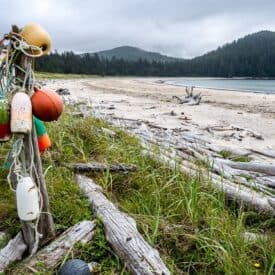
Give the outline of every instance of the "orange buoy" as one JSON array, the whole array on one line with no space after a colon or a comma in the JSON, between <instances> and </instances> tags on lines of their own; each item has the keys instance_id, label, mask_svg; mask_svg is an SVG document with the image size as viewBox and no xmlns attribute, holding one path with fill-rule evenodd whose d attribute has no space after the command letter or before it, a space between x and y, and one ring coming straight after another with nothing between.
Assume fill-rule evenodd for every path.
<instances>
[{"instance_id":1,"label":"orange buoy","mask_svg":"<svg viewBox=\"0 0 275 275\"><path fill-rule=\"evenodd\" d=\"M52 144L50 139L47 133L46 128L43 122L34 116L34 123L36 131L38 143L40 153L43 153L46 149L50 148Z\"/></svg>"},{"instance_id":2,"label":"orange buoy","mask_svg":"<svg viewBox=\"0 0 275 275\"><path fill-rule=\"evenodd\" d=\"M38 118L43 121L52 121L57 120L63 111L64 109L64 105L62 99L56 92L52 91L51 90L34 88L35 92L31 98L33 114Z\"/></svg>"},{"instance_id":3,"label":"orange buoy","mask_svg":"<svg viewBox=\"0 0 275 275\"><path fill-rule=\"evenodd\" d=\"M38 138L38 144L40 153L43 153L46 149L50 148L52 144L50 139L47 133L45 133L45 134L39 137Z\"/></svg>"},{"instance_id":4,"label":"orange buoy","mask_svg":"<svg viewBox=\"0 0 275 275\"><path fill-rule=\"evenodd\" d=\"M20 34L25 41L30 45L36 46L40 48L41 48L43 55L46 55L51 49L51 38L50 36L40 25L36 24L29 24L25 26L24 26Z\"/></svg>"}]
</instances>

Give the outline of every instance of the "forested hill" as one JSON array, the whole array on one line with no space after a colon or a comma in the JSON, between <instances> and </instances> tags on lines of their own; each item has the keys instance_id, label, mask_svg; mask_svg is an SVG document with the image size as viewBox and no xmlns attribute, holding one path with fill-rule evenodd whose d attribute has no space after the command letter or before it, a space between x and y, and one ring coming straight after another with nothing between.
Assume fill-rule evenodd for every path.
<instances>
[{"instance_id":1,"label":"forested hill","mask_svg":"<svg viewBox=\"0 0 275 275\"><path fill-rule=\"evenodd\" d=\"M148 58L145 55L137 60L130 59L125 56L125 58L100 56L97 54L87 54L77 55L72 52L68 52L60 54L56 52L37 60L37 71L68 73L94 74L107 75L127 75L150 76L198 76L221 77L275 77L275 32L263 31L245 37L217 49L202 56L187 60L182 59L160 60L156 61Z\"/></svg>"},{"instance_id":2,"label":"forested hill","mask_svg":"<svg viewBox=\"0 0 275 275\"><path fill-rule=\"evenodd\" d=\"M145 59L151 62L154 61L159 61L168 62L178 60L175 58L166 56L159 53L146 51L136 47L126 46L122 46L110 50L102 51L95 53L91 54L93 55L96 54L100 57L104 59L106 58L110 60L113 58L120 59L122 59L130 61L137 61L140 59Z\"/></svg>"}]
</instances>

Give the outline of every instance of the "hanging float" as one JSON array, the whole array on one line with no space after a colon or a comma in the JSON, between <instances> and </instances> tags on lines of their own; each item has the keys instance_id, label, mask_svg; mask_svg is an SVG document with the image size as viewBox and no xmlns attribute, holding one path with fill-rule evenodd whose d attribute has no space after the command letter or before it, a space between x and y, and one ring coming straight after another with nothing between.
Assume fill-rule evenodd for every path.
<instances>
[{"instance_id":1,"label":"hanging float","mask_svg":"<svg viewBox=\"0 0 275 275\"><path fill-rule=\"evenodd\" d=\"M51 141L47 133L46 128L43 122L34 116L34 123L36 131L38 143L40 153L42 153L47 149L51 147Z\"/></svg>"},{"instance_id":2,"label":"hanging float","mask_svg":"<svg viewBox=\"0 0 275 275\"><path fill-rule=\"evenodd\" d=\"M44 55L48 54L51 49L51 38L50 36L40 25L36 24L29 24L25 26L24 26L20 34L24 41L25 41L30 45L35 46L41 49L42 51L42 55ZM38 54L38 51L33 50L32 54Z\"/></svg>"},{"instance_id":3,"label":"hanging float","mask_svg":"<svg viewBox=\"0 0 275 275\"><path fill-rule=\"evenodd\" d=\"M64 105L62 99L56 92L46 89L39 89L35 87L33 96L31 97L32 107L33 114L38 118L43 121L47 121L48 122L52 121L57 120L62 113L64 109Z\"/></svg>"},{"instance_id":4,"label":"hanging float","mask_svg":"<svg viewBox=\"0 0 275 275\"><path fill-rule=\"evenodd\" d=\"M25 93L21 92L17 92L13 97L12 99L11 106L11 132L14 133L21 133L26 134L31 132L32 128L32 107L31 102L29 96Z\"/></svg>"},{"instance_id":5,"label":"hanging float","mask_svg":"<svg viewBox=\"0 0 275 275\"><path fill-rule=\"evenodd\" d=\"M39 206L39 196L37 188L31 177L27 176L29 177L23 177L19 180L17 185L16 192L17 209L19 218L24 221L32 221L38 218L39 216L40 211Z\"/></svg>"},{"instance_id":6,"label":"hanging float","mask_svg":"<svg viewBox=\"0 0 275 275\"><path fill-rule=\"evenodd\" d=\"M7 99L5 98L0 98L0 142L7 141L9 140L11 136L10 123L10 112L9 103Z\"/></svg>"}]
</instances>

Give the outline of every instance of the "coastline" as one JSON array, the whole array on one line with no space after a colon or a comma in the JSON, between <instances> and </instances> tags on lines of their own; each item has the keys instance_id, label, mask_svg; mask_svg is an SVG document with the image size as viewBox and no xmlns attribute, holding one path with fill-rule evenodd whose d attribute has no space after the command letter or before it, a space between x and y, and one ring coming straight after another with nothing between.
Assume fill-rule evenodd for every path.
<instances>
[{"instance_id":1,"label":"coastline","mask_svg":"<svg viewBox=\"0 0 275 275\"><path fill-rule=\"evenodd\" d=\"M147 122L156 127L161 127L167 129L176 129L179 131L186 131L209 139L214 144L221 147L230 147L238 149L256 149L275 150L275 124L274 120L275 116L275 94L251 93L224 90L223 92L210 89L195 88L193 92L202 94L202 101L200 105L195 106L182 105L172 99L174 95L181 96L185 95L185 87L174 86L163 83L157 83L158 80L167 80L159 78L124 78L106 77L100 78L72 80L53 80L46 82L49 87L55 89L62 87L68 88L71 93L71 98L76 98L89 102L96 108L104 108L107 117L110 115L130 119L134 119Z\"/></svg>"},{"instance_id":2,"label":"coastline","mask_svg":"<svg viewBox=\"0 0 275 275\"><path fill-rule=\"evenodd\" d=\"M260 90L240 89L216 87L212 86L192 85L186 85L174 82L177 80L186 79L184 78L179 78L177 79L169 80L165 80L162 82L168 85L169 85L187 88L194 87L192 88L203 89L209 89L219 91L232 91L248 93L271 94L275 94L275 90L272 91ZM199 77L198 79L209 80L229 80L227 81L234 80L262 80L269 81L267 80L274 81L275 79L255 78L203 78ZM192 79L197 79L195 78L191 77L189 78L185 78L189 80Z\"/></svg>"}]
</instances>

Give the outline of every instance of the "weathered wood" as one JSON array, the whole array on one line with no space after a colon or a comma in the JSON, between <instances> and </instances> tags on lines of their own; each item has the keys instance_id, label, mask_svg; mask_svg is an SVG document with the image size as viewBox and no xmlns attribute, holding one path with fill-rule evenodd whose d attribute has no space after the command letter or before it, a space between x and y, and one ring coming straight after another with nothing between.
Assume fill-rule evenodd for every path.
<instances>
[{"instance_id":1,"label":"weathered wood","mask_svg":"<svg viewBox=\"0 0 275 275\"><path fill-rule=\"evenodd\" d=\"M177 99L179 103L179 104L183 104L187 103L189 105L199 105L201 101L202 97L201 93L195 94L193 92L194 87L186 87L186 96L182 97L177 96L173 96L173 98Z\"/></svg>"},{"instance_id":2,"label":"weathered wood","mask_svg":"<svg viewBox=\"0 0 275 275\"><path fill-rule=\"evenodd\" d=\"M91 241L95 233L96 221L82 221L67 230L59 237L54 241L47 246L40 250L39 252L23 261L23 265L28 267L35 268L36 264L40 262L44 263L47 269L51 269L55 267L58 263L77 242L81 242L81 243L85 244Z\"/></svg>"},{"instance_id":3,"label":"weathered wood","mask_svg":"<svg viewBox=\"0 0 275 275\"><path fill-rule=\"evenodd\" d=\"M0 250L0 273L5 271L5 270L8 266L10 264L17 260L21 260L22 258L23 253L26 251L27 247L27 246L24 242L21 231L20 233L17 234L16 237L9 241L9 242L5 247Z\"/></svg>"},{"instance_id":4,"label":"weathered wood","mask_svg":"<svg viewBox=\"0 0 275 275\"><path fill-rule=\"evenodd\" d=\"M93 112L97 117L106 120L113 125L124 128L128 132L131 134L135 134L140 140L143 146L146 150L151 146L158 146L162 149L167 149L167 151L172 149L176 150L176 155L183 157L183 161L182 170L185 172L195 176L202 170L200 176L203 175L202 183L211 184L216 189L224 192L228 199L237 201L241 204L260 212L266 213L270 215L275 215L275 207L274 196L267 195L262 193L261 190L255 191L255 184L253 188L242 186L239 181L240 179L239 174L246 174L250 175L255 183L261 184L261 182L256 179L255 173L248 172L246 173L226 165L226 169L225 170L219 161L215 162L216 157L213 157L213 148L209 148L210 141L207 140L203 137L184 132L179 134L172 132L172 133L156 128L144 127L145 122L103 115L99 112ZM171 159L168 162L171 168L175 166L174 156L168 156L161 157L167 164L167 157ZM195 164L199 160L205 164L201 167L194 167L188 163ZM243 177L242 182L245 180Z\"/></svg>"},{"instance_id":5,"label":"weathered wood","mask_svg":"<svg viewBox=\"0 0 275 275\"><path fill-rule=\"evenodd\" d=\"M98 172L103 172L108 170L112 172L131 172L136 171L136 167L135 165L119 164L112 164L110 165L102 163L95 162L91 162L89 163L78 163L74 164L71 166L75 171L80 172L89 172L93 171Z\"/></svg>"},{"instance_id":6,"label":"weathered wood","mask_svg":"<svg viewBox=\"0 0 275 275\"><path fill-rule=\"evenodd\" d=\"M252 147L251 151L258 154L271 158L275 158L275 151L271 150L265 150L253 149Z\"/></svg>"},{"instance_id":7,"label":"weathered wood","mask_svg":"<svg viewBox=\"0 0 275 275\"><path fill-rule=\"evenodd\" d=\"M275 166L270 164L264 164L252 162L246 162L248 163L242 162L235 162L228 160L219 160L220 162L221 163L235 169L244 170L249 171L256 172L272 176L275 176Z\"/></svg>"},{"instance_id":8,"label":"weathered wood","mask_svg":"<svg viewBox=\"0 0 275 275\"><path fill-rule=\"evenodd\" d=\"M24 145L25 171L29 173L31 165L34 164L34 169L32 169L32 175L31 175L40 191L42 198L43 205L42 206L42 213L39 220L39 224L38 228L39 232L42 236L40 240L40 244L44 244L55 236L55 232L53 220L52 216L50 215L49 202L47 190L40 156L35 128L33 123L32 127L32 131L30 134L24 135ZM22 226L22 230L25 242L28 244L29 253L34 253L33 249L35 244L35 235L34 226L30 226L32 225L21 220ZM25 54L21 54L18 59L20 67L26 70L30 64L34 65L34 59L24 55ZM18 78L22 80L25 78L25 74L20 70L18 70L17 73ZM33 156L33 161L31 157L31 156Z\"/></svg>"},{"instance_id":9,"label":"weathered wood","mask_svg":"<svg viewBox=\"0 0 275 275\"><path fill-rule=\"evenodd\" d=\"M105 229L106 238L120 258L124 261L127 267L132 274L171 274L161 259L159 253L146 242L137 230L135 221L130 217L124 213L120 212L117 207L106 198L101 187L93 181L85 176L77 175L77 181L81 189L88 198L93 208L95 215L101 219Z\"/></svg>"},{"instance_id":10,"label":"weathered wood","mask_svg":"<svg viewBox=\"0 0 275 275\"><path fill-rule=\"evenodd\" d=\"M245 206L270 215L275 215L275 209L273 199L272 197L268 196L240 184L237 184L211 172L207 169L201 169L187 162L182 162L172 157L169 157L168 153L164 154L160 153L157 154L150 150L148 145L146 150L148 155L152 157L161 162L168 164L172 168L176 167L177 162L182 171L192 176L196 176L200 175L203 179L201 182L206 185L211 185L217 190L224 192L225 196L229 199L237 202Z\"/></svg>"},{"instance_id":11,"label":"weathered wood","mask_svg":"<svg viewBox=\"0 0 275 275\"><path fill-rule=\"evenodd\" d=\"M32 139L34 158L34 162L36 169L37 174L35 174L36 177L36 181L40 189L40 191L42 198L43 203L42 208L42 213L41 213L39 222L38 227L39 233L42 233L42 237L40 241L40 244L44 244L55 237L55 229L52 215L50 213L49 200L48 195L47 188L43 171L42 163L39 150L36 131L34 129L32 132Z\"/></svg>"}]
</instances>

